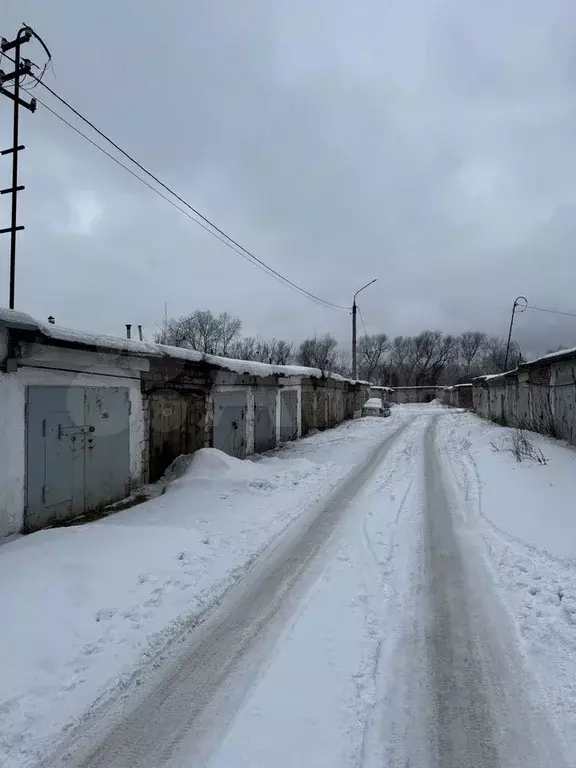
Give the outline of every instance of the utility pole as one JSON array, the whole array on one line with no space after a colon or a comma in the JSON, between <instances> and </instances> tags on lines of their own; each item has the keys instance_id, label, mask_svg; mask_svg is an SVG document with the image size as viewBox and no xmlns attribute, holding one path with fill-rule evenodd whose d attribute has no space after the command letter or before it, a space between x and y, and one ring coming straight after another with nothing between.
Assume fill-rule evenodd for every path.
<instances>
[{"instance_id":1,"label":"utility pole","mask_svg":"<svg viewBox=\"0 0 576 768\"><path fill-rule=\"evenodd\" d=\"M357 307L355 297L352 308L352 378L355 379L357 378Z\"/></svg>"},{"instance_id":2,"label":"utility pole","mask_svg":"<svg viewBox=\"0 0 576 768\"><path fill-rule=\"evenodd\" d=\"M352 309L352 363L353 379L357 379L357 309L356 298L359 293L378 280L375 278L357 291L354 295Z\"/></svg>"},{"instance_id":3,"label":"utility pole","mask_svg":"<svg viewBox=\"0 0 576 768\"><path fill-rule=\"evenodd\" d=\"M26 147L19 144L19 109L21 105L32 112L36 111L36 99L27 100L20 98L20 78L31 73L32 63L29 59L21 58L21 46L30 41L33 36L31 29L26 26L22 26L14 40L9 41L4 38L0 39L0 52L5 53L13 50L14 64L14 70L8 74L0 70L0 93L13 101L13 146L0 152L1 156L12 154L12 187L0 190L0 195L11 193L11 223L9 227L0 229L0 234L10 233L10 269L9 308L14 310L15 302L16 241L16 231L24 230L24 226L17 226L17 196L25 187L18 184L18 153ZM4 84L13 80L13 91L4 88Z\"/></svg>"},{"instance_id":4,"label":"utility pole","mask_svg":"<svg viewBox=\"0 0 576 768\"><path fill-rule=\"evenodd\" d=\"M507 370L511 340L514 318L517 311L521 312L525 311L528 302L525 296L518 296L515 300L513 305L509 329L506 351L504 366L504 372L508 371Z\"/></svg>"}]
</instances>

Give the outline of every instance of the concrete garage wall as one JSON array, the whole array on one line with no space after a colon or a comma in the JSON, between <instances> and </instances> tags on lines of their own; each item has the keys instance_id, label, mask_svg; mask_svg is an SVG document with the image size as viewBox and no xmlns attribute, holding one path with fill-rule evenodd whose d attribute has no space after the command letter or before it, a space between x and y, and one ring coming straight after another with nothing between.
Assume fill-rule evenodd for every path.
<instances>
[{"instance_id":1,"label":"concrete garage wall","mask_svg":"<svg viewBox=\"0 0 576 768\"><path fill-rule=\"evenodd\" d=\"M301 386L301 419L302 425L301 434L305 435L314 430L322 430L335 426L345 420L361 417L363 404L370 398L370 384L363 382L353 382L344 380L316 379L302 379Z\"/></svg>"},{"instance_id":2,"label":"concrete garage wall","mask_svg":"<svg viewBox=\"0 0 576 768\"><path fill-rule=\"evenodd\" d=\"M345 396L344 387L329 387L327 390L329 394L328 399L328 427L334 427L336 426L345 420L345 402Z\"/></svg>"},{"instance_id":3,"label":"concrete garage wall","mask_svg":"<svg viewBox=\"0 0 576 768\"><path fill-rule=\"evenodd\" d=\"M443 403L450 406L472 410L473 406L473 387L472 382L468 384L462 384L444 388L441 393L440 398Z\"/></svg>"},{"instance_id":4,"label":"concrete garage wall","mask_svg":"<svg viewBox=\"0 0 576 768\"><path fill-rule=\"evenodd\" d=\"M390 402L392 398L393 389L389 387L383 386L378 386L370 385L370 398L378 398L385 402Z\"/></svg>"},{"instance_id":5,"label":"concrete garage wall","mask_svg":"<svg viewBox=\"0 0 576 768\"><path fill-rule=\"evenodd\" d=\"M440 399L443 388L434 386L412 386L408 387L397 387L392 390L390 394L390 401L397 404L420 403L428 403L436 399Z\"/></svg>"},{"instance_id":6,"label":"concrete garage wall","mask_svg":"<svg viewBox=\"0 0 576 768\"><path fill-rule=\"evenodd\" d=\"M571 444L576 446L576 361L567 361L566 363L553 366L552 372L553 378L550 393L554 430L557 437L565 440Z\"/></svg>"},{"instance_id":7,"label":"concrete garage wall","mask_svg":"<svg viewBox=\"0 0 576 768\"><path fill-rule=\"evenodd\" d=\"M362 408L370 396L370 385L365 382L357 382L349 384L348 389L349 411L353 414L351 418L359 418L362 413Z\"/></svg>"},{"instance_id":8,"label":"concrete garage wall","mask_svg":"<svg viewBox=\"0 0 576 768\"><path fill-rule=\"evenodd\" d=\"M473 409L480 416L509 426L528 429L555 437L576 445L576 350L567 350L545 356L535 361L522 364L515 370L503 374L479 377L473 381Z\"/></svg>"},{"instance_id":9,"label":"concrete garage wall","mask_svg":"<svg viewBox=\"0 0 576 768\"><path fill-rule=\"evenodd\" d=\"M317 429L317 406L316 385L312 379L303 379L301 385L301 433L303 436L307 434L312 430Z\"/></svg>"}]
</instances>

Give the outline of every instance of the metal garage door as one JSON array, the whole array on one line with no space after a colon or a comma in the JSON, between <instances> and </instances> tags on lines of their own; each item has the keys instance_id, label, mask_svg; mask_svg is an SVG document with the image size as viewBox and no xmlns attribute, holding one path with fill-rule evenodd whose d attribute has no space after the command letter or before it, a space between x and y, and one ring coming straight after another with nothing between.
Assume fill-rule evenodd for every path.
<instances>
[{"instance_id":1,"label":"metal garage door","mask_svg":"<svg viewBox=\"0 0 576 768\"><path fill-rule=\"evenodd\" d=\"M255 393L255 413L254 436L254 449L257 453L266 451L275 448L276 444L276 390L257 390Z\"/></svg>"},{"instance_id":2,"label":"metal garage door","mask_svg":"<svg viewBox=\"0 0 576 768\"><path fill-rule=\"evenodd\" d=\"M230 455L240 458L246 457L246 428L247 392L221 392L214 395L213 447L221 450Z\"/></svg>"},{"instance_id":3,"label":"metal garage door","mask_svg":"<svg viewBox=\"0 0 576 768\"><path fill-rule=\"evenodd\" d=\"M281 424L280 437L281 441L289 441L298 438L298 393L294 390L281 391Z\"/></svg>"},{"instance_id":4,"label":"metal garage door","mask_svg":"<svg viewBox=\"0 0 576 768\"><path fill-rule=\"evenodd\" d=\"M26 506L24 520L25 530L35 530L53 522L67 520L124 497L129 492L130 476L129 393L127 388L42 387L36 386L27 388L26 429Z\"/></svg>"},{"instance_id":5,"label":"metal garage door","mask_svg":"<svg viewBox=\"0 0 576 768\"><path fill-rule=\"evenodd\" d=\"M180 393L173 390L164 389L156 391L151 395L150 406L150 481L155 482L160 478L171 463L180 455L192 453L200 448L204 447L205 437L204 433L205 421L205 397L203 393Z\"/></svg>"}]
</instances>

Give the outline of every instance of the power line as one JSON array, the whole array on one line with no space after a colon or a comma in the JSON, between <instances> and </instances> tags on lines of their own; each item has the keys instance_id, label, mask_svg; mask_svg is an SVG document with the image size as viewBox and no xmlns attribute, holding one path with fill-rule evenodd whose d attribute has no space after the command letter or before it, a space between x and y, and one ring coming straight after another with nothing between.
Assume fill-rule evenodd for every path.
<instances>
[{"instance_id":1,"label":"power line","mask_svg":"<svg viewBox=\"0 0 576 768\"><path fill-rule=\"evenodd\" d=\"M201 227L225 245L230 248L247 261L260 269L266 274L274 279L281 285L286 285L277 275L267 271L264 267L257 263L251 261L242 251L231 246L225 239L209 229L203 222L199 221L187 211L172 200L166 195L156 188L121 161L88 136L76 126L46 104L41 99L37 98L35 100L57 118L91 144L118 165L177 210L182 213ZM327 306L322 303L319 306ZM333 308L329 304L327 308Z\"/></svg>"},{"instance_id":2,"label":"power line","mask_svg":"<svg viewBox=\"0 0 576 768\"><path fill-rule=\"evenodd\" d=\"M357 305L358 310L360 317L365 336L368 336L369 335L365 324L360 306Z\"/></svg>"},{"instance_id":3,"label":"power line","mask_svg":"<svg viewBox=\"0 0 576 768\"><path fill-rule=\"evenodd\" d=\"M549 313L559 315L572 317L576 317L575 313L564 312L550 309L537 307L530 305L526 305L525 304L526 308L541 312Z\"/></svg>"},{"instance_id":4,"label":"power line","mask_svg":"<svg viewBox=\"0 0 576 768\"><path fill-rule=\"evenodd\" d=\"M271 276L275 276L285 285L323 306L334 309L348 311L348 307L332 303L308 291L279 272L251 252L202 214L187 201L167 185L109 137L94 124L51 88L40 78L32 74L31 76L45 89L119 152L197 216L201 221L189 215L189 217L218 240L254 265L258 266ZM91 140L82 132L37 98L42 105L69 126L125 169L129 170L126 166L100 147L97 143ZM166 199L157 189L147 183L138 175L130 171L134 176L144 183L150 189ZM184 212L181 207L174 205L179 211Z\"/></svg>"}]
</instances>

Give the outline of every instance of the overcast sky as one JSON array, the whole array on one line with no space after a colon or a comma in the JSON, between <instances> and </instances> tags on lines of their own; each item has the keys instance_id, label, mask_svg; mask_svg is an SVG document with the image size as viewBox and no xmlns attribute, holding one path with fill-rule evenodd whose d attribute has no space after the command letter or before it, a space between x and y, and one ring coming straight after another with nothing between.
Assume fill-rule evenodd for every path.
<instances>
[{"instance_id":1,"label":"overcast sky","mask_svg":"<svg viewBox=\"0 0 576 768\"><path fill-rule=\"evenodd\" d=\"M360 300L367 330L409 335L427 327L452 332L478 328L505 335L513 298L523 293L533 305L576 312L576 5L573 0L365 0L355 3L342 0L102 0L96 4L69 0L2 0L0 35L13 38L22 20L34 27L52 51L55 76L49 70L45 81L221 227L278 270L333 303L350 305L355 289L377 276ZM320 307L273 281L200 229L40 107L35 115L23 113L21 167L20 224L16 307L43 319L52 313L62 325L122 335L125 322L142 323L150 337L162 319L166 301L171 317L204 307L240 315L247 333L299 339L314 332L331 332L348 343L350 315ZM517 337L528 353L576 343L576 320L528 311L518 318ZM1 236L0 304L8 304L8 237ZM11 104L0 96L0 137L3 147L10 144ZM9 186L10 162L0 161L1 186ZM9 199L0 198L1 227L8 224ZM42 49L29 44L27 55L42 63ZM40 87L36 94L70 118Z\"/></svg>"}]
</instances>

